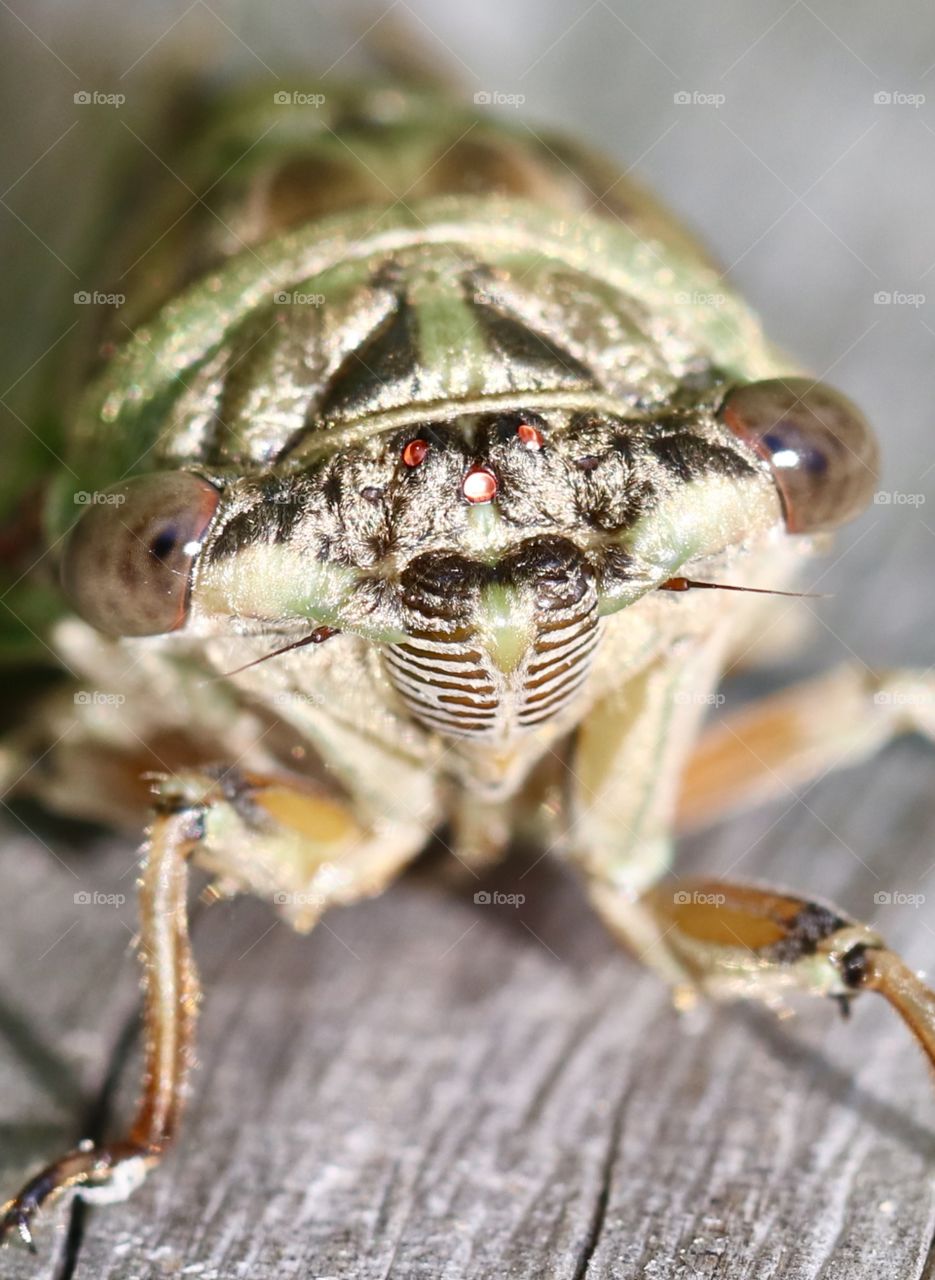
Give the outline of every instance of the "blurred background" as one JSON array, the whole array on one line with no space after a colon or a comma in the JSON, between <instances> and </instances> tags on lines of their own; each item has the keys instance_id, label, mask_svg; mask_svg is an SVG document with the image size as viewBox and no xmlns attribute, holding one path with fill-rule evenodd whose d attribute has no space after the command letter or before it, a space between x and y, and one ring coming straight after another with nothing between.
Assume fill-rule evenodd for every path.
<instances>
[{"instance_id":1,"label":"blurred background","mask_svg":"<svg viewBox=\"0 0 935 1280\"><path fill-rule=\"evenodd\" d=\"M719 1011L691 1037L676 1025L660 985L620 957L564 874L543 864L527 879L490 881L526 894L524 912L498 916L409 878L380 901L337 913L308 940L290 938L257 903L218 909L199 943L209 982L199 1079L185 1154L128 1205L98 1216L78 1276L122 1275L114 1251L192 1260L234 1241L215 1275L256 1274L346 1276L433 1276L436 1256L453 1257L447 1277L499 1276L509 1240L517 1276L924 1276L934 1216L931 1084L904 1031L884 1010L860 1009L847 1029L814 1008L790 1029L766 1015ZM856 658L871 665L932 664L935 609L935 11L920 2L861 0L654 0L399 0L395 3L220 0L0 0L3 70L0 80L0 452L26 436L83 307L74 296L101 286L88 270L98 214L127 164L162 167L153 142L170 87L193 78L322 83L368 73L373 45L398 32L468 101L489 93L488 110L559 128L605 151L654 190L703 237L779 345L860 403L880 433L884 469L877 503L843 533L813 576L832 599L807 601L814 642L756 682L770 684ZM106 841L98 864L70 857L67 836L8 813L0 963L17 976L13 995L0 986L3 1181L73 1137L85 1100L74 1095L76 1074L94 1092L111 1049L134 1018L135 973L124 953L134 926L131 844ZM880 926L913 963L934 970L932 754L918 743L901 743L876 761L686 843L681 866L775 881L829 897ZM122 889L119 919L72 908L75 874L85 887ZM234 1170L248 1160L253 1181L218 1183L217 1142ZM292 1264L275 1251L299 1222ZM270 1188L259 1232L256 1185ZM880 889L927 901L881 903Z\"/></svg>"}]
</instances>

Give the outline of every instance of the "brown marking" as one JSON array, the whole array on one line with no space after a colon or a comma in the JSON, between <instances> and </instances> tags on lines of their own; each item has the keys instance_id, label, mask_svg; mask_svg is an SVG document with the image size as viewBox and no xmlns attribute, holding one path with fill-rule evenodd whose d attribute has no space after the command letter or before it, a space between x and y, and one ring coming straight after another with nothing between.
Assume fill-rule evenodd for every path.
<instances>
[{"instance_id":1,"label":"brown marking","mask_svg":"<svg viewBox=\"0 0 935 1280\"><path fill-rule=\"evenodd\" d=\"M817 941L828 934L811 928L813 915L827 910L800 899L770 891L713 880L667 881L649 890L645 897L651 906L680 933L697 941L723 947L748 949L760 953L782 945L789 945L792 938L801 947L817 945ZM835 916L835 929L847 923Z\"/></svg>"},{"instance_id":2,"label":"brown marking","mask_svg":"<svg viewBox=\"0 0 935 1280\"><path fill-rule=\"evenodd\" d=\"M431 167L427 164L425 175L416 189L420 197L451 194L481 196L491 194L524 198L563 208L569 204L563 190L563 184L545 165L539 164L530 149L508 137L481 138L472 133L451 146L446 139L440 149L440 156Z\"/></svg>"},{"instance_id":3,"label":"brown marking","mask_svg":"<svg viewBox=\"0 0 935 1280\"><path fill-rule=\"evenodd\" d=\"M268 178L263 195L262 229L259 234L264 238L325 216L338 213L371 202L386 202L386 188L353 161L316 154L292 156L278 167Z\"/></svg>"}]
</instances>

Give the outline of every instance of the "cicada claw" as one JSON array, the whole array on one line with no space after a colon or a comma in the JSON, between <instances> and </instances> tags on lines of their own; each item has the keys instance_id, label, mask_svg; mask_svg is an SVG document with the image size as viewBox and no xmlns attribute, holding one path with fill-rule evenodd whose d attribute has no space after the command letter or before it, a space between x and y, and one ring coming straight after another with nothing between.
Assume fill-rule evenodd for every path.
<instances>
[{"instance_id":1,"label":"cicada claw","mask_svg":"<svg viewBox=\"0 0 935 1280\"><path fill-rule=\"evenodd\" d=\"M29 1181L18 1194L0 1209L0 1245L7 1244L17 1235L31 1252L37 1252L31 1227L36 1215L69 1189L74 1189L86 1199L119 1200L127 1198L143 1180L148 1170L158 1159L159 1151L127 1143L99 1146L87 1141L46 1167Z\"/></svg>"},{"instance_id":2,"label":"cicada claw","mask_svg":"<svg viewBox=\"0 0 935 1280\"><path fill-rule=\"evenodd\" d=\"M36 1206L29 1210L19 1206L17 1202L11 1202L5 1209L3 1218L0 1222L0 1244L6 1244L15 1232L19 1237L33 1255L38 1253L29 1225L32 1215L36 1210Z\"/></svg>"}]
</instances>

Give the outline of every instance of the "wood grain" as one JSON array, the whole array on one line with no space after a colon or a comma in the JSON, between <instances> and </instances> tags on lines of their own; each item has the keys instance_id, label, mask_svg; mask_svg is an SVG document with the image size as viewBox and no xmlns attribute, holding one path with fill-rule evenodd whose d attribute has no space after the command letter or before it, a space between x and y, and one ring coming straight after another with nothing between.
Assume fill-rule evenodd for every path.
<instances>
[{"instance_id":1,"label":"wood grain","mask_svg":"<svg viewBox=\"0 0 935 1280\"><path fill-rule=\"evenodd\" d=\"M214 906L198 920L196 943L207 991L194 1095L184 1141L131 1202L87 1213L74 1275L105 1280L190 1275L205 1277L489 1277L818 1278L925 1277L935 1220L935 1098L921 1057L888 1010L863 999L845 1026L830 1005L806 1005L794 1021L738 1006L677 1017L660 985L611 943L562 868L516 860L478 883L527 898L520 907L475 905L476 884L453 886L435 858L378 900L334 913L311 938L295 937L258 902ZM878 887L917 885L932 866L921 795L932 764L921 747L904 743L878 764L824 783L808 805L759 814L690 845L684 866L720 872L741 857L745 874L819 890L863 914ZM5 1113L17 1127L16 1160L5 1160L4 1178L76 1134L81 1105L65 1106L67 1069L44 1092L33 1071L84 1022L98 1049L128 1012L126 925L113 911L89 930L79 910L78 923L48 957L11 986L35 1041L3 1055ZM60 929L77 910L44 886L66 877L44 849L17 845L18 891L37 904L26 937L4 932L5 967ZM918 909L873 908L894 941L917 963L930 951L931 934ZM113 892L130 854L113 850L81 868L100 893ZM899 880L889 864L892 834L880 820L884 787L887 813L899 815ZM48 1266L62 1255L65 1220L41 1237ZM36 1274L22 1257L0 1255L0 1277ZM128 1107L136 1079L129 1059L118 1109Z\"/></svg>"}]
</instances>

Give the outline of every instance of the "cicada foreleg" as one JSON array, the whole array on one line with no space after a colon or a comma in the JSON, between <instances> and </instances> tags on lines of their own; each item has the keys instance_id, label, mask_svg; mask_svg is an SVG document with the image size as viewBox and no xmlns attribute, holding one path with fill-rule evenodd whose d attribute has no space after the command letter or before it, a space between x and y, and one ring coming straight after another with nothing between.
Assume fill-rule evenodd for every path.
<instances>
[{"instance_id":1,"label":"cicada foreleg","mask_svg":"<svg viewBox=\"0 0 935 1280\"><path fill-rule=\"evenodd\" d=\"M355 816L351 803L302 780L220 768L183 771L157 781L153 821L149 830L139 888L139 949L144 975L144 1060L142 1089L137 1111L125 1134L113 1142L83 1142L37 1174L0 1211L0 1242L18 1235L32 1248L32 1223L39 1210L70 1188L87 1199L114 1200L127 1197L157 1164L178 1133L194 1056L194 1035L199 1003L199 985L189 940L187 892L191 859L219 873L224 890L246 889L277 901L280 912L298 929L309 929L331 901L349 901L379 892L424 843L425 827L413 819L374 831ZM328 870L343 859L348 874L337 891Z\"/></svg>"},{"instance_id":2,"label":"cicada foreleg","mask_svg":"<svg viewBox=\"0 0 935 1280\"><path fill-rule=\"evenodd\" d=\"M145 1031L143 1089L137 1113L124 1138L101 1145L86 1141L42 1170L4 1207L0 1221L0 1241L16 1232L33 1248L31 1223L38 1210L67 1189L80 1187L87 1196L104 1189L116 1199L127 1195L141 1183L148 1169L157 1162L177 1131L191 1062L199 996L199 986L188 935L186 898L189 858L198 840L198 810L193 806L156 810L145 849L145 858L139 889L140 931L139 949L144 975L144 1025Z\"/></svg>"}]
</instances>

